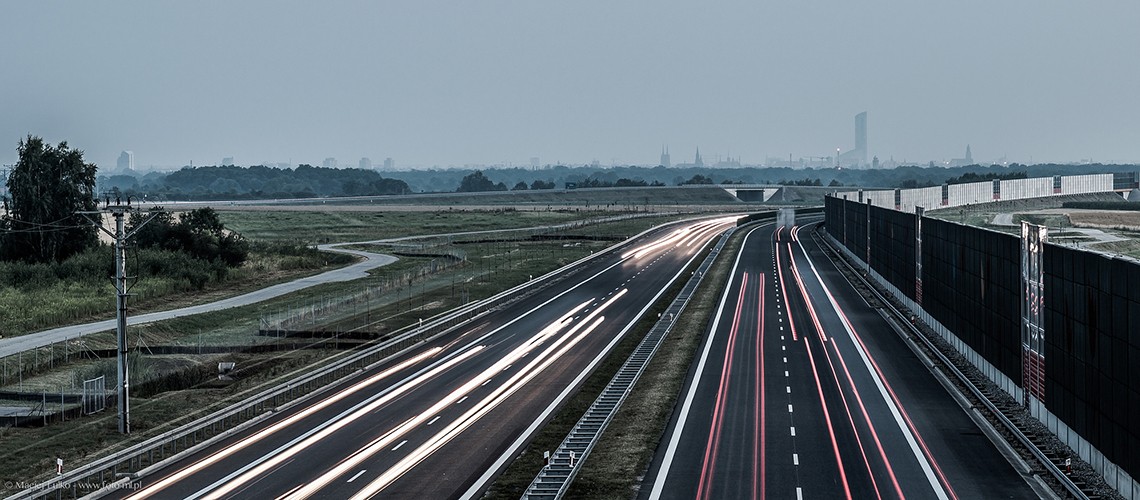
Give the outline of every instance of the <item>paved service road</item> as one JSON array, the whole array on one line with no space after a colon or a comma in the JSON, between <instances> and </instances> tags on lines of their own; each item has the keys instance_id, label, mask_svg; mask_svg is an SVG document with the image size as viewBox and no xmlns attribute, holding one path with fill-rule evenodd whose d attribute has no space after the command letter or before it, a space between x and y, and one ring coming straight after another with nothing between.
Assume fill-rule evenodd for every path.
<instances>
[{"instance_id":1,"label":"paved service road","mask_svg":"<svg viewBox=\"0 0 1140 500\"><path fill-rule=\"evenodd\" d=\"M110 496L136 498L308 498L445 498L478 496L556 409L672 283L682 278L686 268L734 219L677 223L648 233L617 250L607 251L556 283L473 322L366 369L353 378L295 406L280 411L246 429L141 476L142 490L110 492Z\"/></svg>"},{"instance_id":2,"label":"paved service road","mask_svg":"<svg viewBox=\"0 0 1140 500\"><path fill-rule=\"evenodd\" d=\"M801 226L779 227L769 224L750 230L706 341L640 492L643 498L1026 498L1038 496L880 314L870 308L841 277Z\"/></svg>"},{"instance_id":3,"label":"paved service road","mask_svg":"<svg viewBox=\"0 0 1140 500\"><path fill-rule=\"evenodd\" d=\"M389 255L337 248L342 245L351 245L352 243L321 245L320 250L351 254L364 259L348 266L292 281L271 286L241 295L209 303L171 310L128 316L128 325L136 325L253 304L317 285L327 283L349 281L366 277L370 270L395 262L397 258ZM56 342L60 342L86 335L116 329L116 319L101 321L52 329L16 337L0 339L0 358Z\"/></svg>"}]
</instances>

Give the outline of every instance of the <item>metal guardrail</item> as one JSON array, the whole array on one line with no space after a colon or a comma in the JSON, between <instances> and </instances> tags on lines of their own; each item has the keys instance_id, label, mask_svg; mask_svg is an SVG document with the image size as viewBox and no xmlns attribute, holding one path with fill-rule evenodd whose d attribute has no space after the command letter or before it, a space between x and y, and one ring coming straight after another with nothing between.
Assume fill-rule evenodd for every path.
<instances>
[{"instance_id":1,"label":"metal guardrail","mask_svg":"<svg viewBox=\"0 0 1140 500\"><path fill-rule=\"evenodd\" d=\"M636 240L656 228L651 228L614 245L481 301L463 306L429 319L422 325L410 325L396 331L396 336L379 344L349 355L322 368L271 388L214 414L209 415L62 474L28 481L32 485L6 499L11 500L72 497L77 498L97 491L114 487L115 483L135 479L139 473L172 457L226 436L230 432L270 415L286 405L300 402L360 373L364 368L387 358L421 342L445 333L508 303L523 297L528 288L539 286L588 262Z\"/></svg>"},{"instance_id":2,"label":"metal guardrail","mask_svg":"<svg viewBox=\"0 0 1140 500\"><path fill-rule=\"evenodd\" d=\"M650 330L552 455L549 460L527 489L522 498L536 500L561 498L579 471L581 466L647 366L703 279L707 271L737 228L733 227L726 231L677 296Z\"/></svg>"},{"instance_id":3,"label":"metal guardrail","mask_svg":"<svg viewBox=\"0 0 1140 500\"><path fill-rule=\"evenodd\" d=\"M1043 466L1075 499L1088 500L1088 496L1062 471L1003 413L996 407L972 381L920 331L907 320L907 316L900 311L874 286L861 273L862 269L854 269L846 259L840 258L844 265L851 269L854 273L891 313L897 319L896 323L902 325L912 331L915 337L921 340L953 374L1001 423ZM827 237L820 237L813 231L813 237L827 246L838 256L839 252Z\"/></svg>"}]
</instances>

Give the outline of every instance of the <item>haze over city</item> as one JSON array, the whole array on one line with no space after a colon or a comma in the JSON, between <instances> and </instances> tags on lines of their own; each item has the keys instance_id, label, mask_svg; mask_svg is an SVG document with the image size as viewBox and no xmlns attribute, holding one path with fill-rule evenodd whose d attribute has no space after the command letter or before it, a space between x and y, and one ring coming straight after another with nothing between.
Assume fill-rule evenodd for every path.
<instances>
[{"instance_id":1,"label":"haze over city","mask_svg":"<svg viewBox=\"0 0 1140 500\"><path fill-rule=\"evenodd\" d=\"M231 156L238 165L318 163L331 156L352 167L360 157L395 158L398 168L542 162L654 165L663 145L669 145L674 162L690 161L697 146L706 157L729 155L751 165L769 158L822 156L853 148L852 116L868 111L869 155L916 163L960 157L969 143L978 162L1138 161L1140 54L1138 2L990 2L975 0L945 3L829 2L574 2L566 4L519 2L150 3L4 3L0 12L9 21L0 33L0 163L15 163L17 142L29 133L84 149L87 160L112 168L121 150L134 151L136 167L176 168L185 164L214 165Z\"/></svg>"}]
</instances>

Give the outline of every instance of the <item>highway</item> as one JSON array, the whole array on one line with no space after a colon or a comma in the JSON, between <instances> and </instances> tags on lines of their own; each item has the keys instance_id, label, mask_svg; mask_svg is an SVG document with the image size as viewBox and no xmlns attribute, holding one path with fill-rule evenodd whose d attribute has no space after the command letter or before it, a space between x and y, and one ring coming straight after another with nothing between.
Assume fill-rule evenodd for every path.
<instances>
[{"instance_id":1,"label":"highway","mask_svg":"<svg viewBox=\"0 0 1140 500\"><path fill-rule=\"evenodd\" d=\"M684 270L710 241L735 222L732 218L677 224L650 232L624 247L597 257L563 280L478 319L469 326L444 334L362 371L359 375L301 403L285 408L236 433L143 473L139 491L110 491L110 498L371 498L449 498L477 496L514 457L531 436L672 283L683 277Z\"/></svg>"},{"instance_id":2,"label":"highway","mask_svg":"<svg viewBox=\"0 0 1140 500\"><path fill-rule=\"evenodd\" d=\"M641 498L942 498L1030 498L1038 495L879 313L860 298L817 247L805 226L777 227L771 223L749 230L711 327L639 493Z\"/></svg>"}]
</instances>

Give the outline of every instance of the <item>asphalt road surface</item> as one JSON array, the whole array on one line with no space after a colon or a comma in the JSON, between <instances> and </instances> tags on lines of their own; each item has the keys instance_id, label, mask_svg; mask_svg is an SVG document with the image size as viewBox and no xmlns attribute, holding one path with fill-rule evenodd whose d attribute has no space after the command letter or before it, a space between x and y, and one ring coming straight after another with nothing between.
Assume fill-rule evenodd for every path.
<instances>
[{"instance_id":1,"label":"asphalt road surface","mask_svg":"<svg viewBox=\"0 0 1140 500\"><path fill-rule=\"evenodd\" d=\"M779 227L769 224L749 231L709 336L706 340L640 491L642 498L982 498L1032 498L1036 493L879 313L871 309L836 271L801 226Z\"/></svg>"},{"instance_id":2,"label":"asphalt road surface","mask_svg":"<svg viewBox=\"0 0 1140 500\"><path fill-rule=\"evenodd\" d=\"M477 496L512 459L533 434L667 288L682 276L687 265L699 256L700 250L735 221L721 218L715 221L689 222L650 232L624 248L599 256L563 280L467 326L363 370L358 376L298 405L284 409L239 432L143 476L141 490L111 492L111 497L148 498L448 498Z\"/></svg>"}]
</instances>

